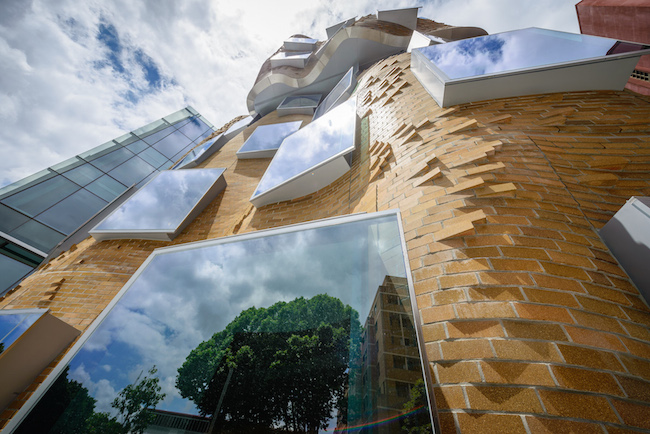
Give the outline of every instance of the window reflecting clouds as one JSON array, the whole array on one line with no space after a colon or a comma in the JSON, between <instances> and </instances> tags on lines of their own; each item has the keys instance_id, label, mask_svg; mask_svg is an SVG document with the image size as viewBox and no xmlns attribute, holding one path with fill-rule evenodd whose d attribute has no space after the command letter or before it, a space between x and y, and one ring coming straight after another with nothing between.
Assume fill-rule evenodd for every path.
<instances>
[{"instance_id":1,"label":"window reflecting clouds","mask_svg":"<svg viewBox=\"0 0 650 434\"><path fill-rule=\"evenodd\" d=\"M278 149L283 140L288 136L298 131L303 121L290 122L268 125L262 125L257 127L242 146L237 152L238 156L241 154L250 153L256 155L255 151L265 151Z\"/></svg>"}]
</instances>

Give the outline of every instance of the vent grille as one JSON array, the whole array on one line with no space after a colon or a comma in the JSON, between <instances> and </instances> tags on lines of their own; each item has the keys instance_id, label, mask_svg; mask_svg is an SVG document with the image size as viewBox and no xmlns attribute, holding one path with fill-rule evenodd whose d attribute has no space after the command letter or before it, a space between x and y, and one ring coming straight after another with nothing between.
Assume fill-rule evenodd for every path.
<instances>
[{"instance_id":1,"label":"vent grille","mask_svg":"<svg viewBox=\"0 0 650 434\"><path fill-rule=\"evenodd\" d=\"M634 79L642 80L647 82L650 81L650 73L643 71L635 69L631 74L631 78L636 78Z\"/></svg>"}]
</instances>

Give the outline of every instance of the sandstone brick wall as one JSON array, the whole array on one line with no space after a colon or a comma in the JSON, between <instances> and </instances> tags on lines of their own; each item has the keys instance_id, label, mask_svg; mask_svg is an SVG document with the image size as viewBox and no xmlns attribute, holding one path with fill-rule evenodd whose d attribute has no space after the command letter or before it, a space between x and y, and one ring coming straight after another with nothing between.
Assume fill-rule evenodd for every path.
<instances>
[{"instance_id":1,"label":"sandstone brick wall","mask_svg":"<svg viewBox=\"0 0 650 434\"><path fill-rule=\"evenodd\" d=\"M650 101L628 92L585 92L533 96L481 102L441 110L410 73L408 53L382 61L361 75L358 90L361 138L351 171L331 185L307 197L255 209L248 201L270 160L237 160L235 153L255 127L249 127L204 163L203 167L226 167L227 189L172 243L135 240L94 241L87 239L25 280L20 288L0 302L0 308L48 307L58 316L83 331L155 248L357 212L400 208L413 276L443 432L618 432L650 429L650 310L596 232L631 195L649 195ZM258 124L310 118L297 116L279 118L272 112ZM6 422L30 394L28 390L2 416ZM43 295L56 282L60 287L52 300Z\"/></svg>"}]
</instances>

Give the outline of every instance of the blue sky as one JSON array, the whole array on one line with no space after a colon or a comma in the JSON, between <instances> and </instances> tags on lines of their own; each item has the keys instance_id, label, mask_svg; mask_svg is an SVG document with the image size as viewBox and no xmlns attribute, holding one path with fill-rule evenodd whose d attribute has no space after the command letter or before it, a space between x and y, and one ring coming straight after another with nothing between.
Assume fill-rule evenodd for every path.
<instances>
[{"instance_id":1,"label":"blue sky","mask_svg":"<svg viewBox=\"0 0 650 434\"><path fill-rule=\"evenodd\" d=\"M110 0L81 2L70 0L23 0L0 2L0 176L0 186L13 182L189 105L193 106L217 127L246 112L245 99L264 60L280 46L284 38L298 32L324 40L326 27L348 18L373 13L378 9L422 6L420 15L446 24L479 26L491 33L532 26L579 32L573 0L437 0L431 1L389 0L318 1L290 0L235 2L196 0L177 1L143 0Z\"/></svg>"}]
</instances>

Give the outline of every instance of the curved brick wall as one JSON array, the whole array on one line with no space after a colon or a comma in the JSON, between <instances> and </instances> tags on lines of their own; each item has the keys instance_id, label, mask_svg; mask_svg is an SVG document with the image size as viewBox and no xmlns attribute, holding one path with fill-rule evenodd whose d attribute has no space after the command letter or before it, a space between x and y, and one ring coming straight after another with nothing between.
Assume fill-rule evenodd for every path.
<instances>
[{"instance_id":1,"label":"curved brick wall","mask_svg":"<svg viewBox=\"0 0 650 434\"><path fill-rule=\"evenodd\" d=\"M380 62L360 76L361 145L350 172L325 189L301 199L254 209L248 200L270 160L237 160L234 154L254 128L248 128L203 164L207 167L226 167L227 189L172 243L145 241L85 241L46 265L0 303L0 308L49 307L55 315L83 330L98 314L154 248L356 212L400 208L432 372L442 432L617 432L650 429L650 310L600 239L597 230L633 195L649 195L650 101L627 92L586 92L511 98L440 109L410 73L408 53ZM298 116L278 118L273 112L257 124L310 118ZM54 299L42 301L44 291L64 278ZM6 421L30 394L26 392L2 416Z\"/></svg>"}]
</instances>

